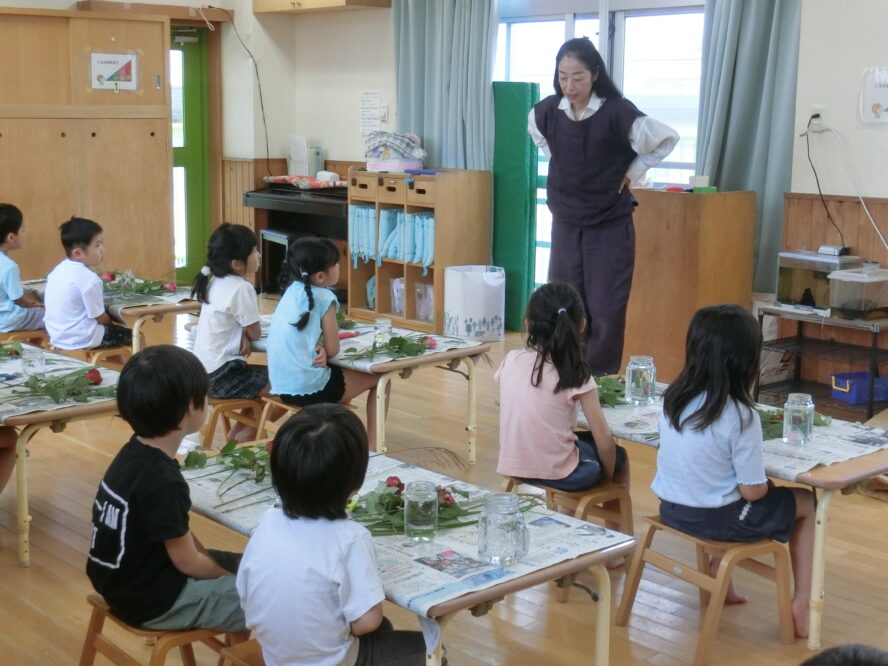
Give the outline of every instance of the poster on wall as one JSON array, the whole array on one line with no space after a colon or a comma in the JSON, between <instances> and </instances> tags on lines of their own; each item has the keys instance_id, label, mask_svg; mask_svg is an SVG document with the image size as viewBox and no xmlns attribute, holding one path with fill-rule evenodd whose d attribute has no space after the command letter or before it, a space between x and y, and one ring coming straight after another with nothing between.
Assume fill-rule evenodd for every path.
<instances>
[{"instance_id":1,"label":"poster on wall","mask_svg":"<svg viewBox=\"0 0 888 666\"><path fill-rule=\"evenodd\" d=\"M92 52L90 71L91 88L95 90L126 90L133 91L137 90L137 55L133 53L102 53Z\"/></svg>"},{"instance_id":2,"label":"poster on wall","mask_svg":"<svg viewBox=\"0 0 888 666\"><path fill-rule=\"evenodd\" d=\"M869 67L864 70L861 86L860 105L861 120L865 123L888 123L888 67Z\"/></svg>"}]
</instances>

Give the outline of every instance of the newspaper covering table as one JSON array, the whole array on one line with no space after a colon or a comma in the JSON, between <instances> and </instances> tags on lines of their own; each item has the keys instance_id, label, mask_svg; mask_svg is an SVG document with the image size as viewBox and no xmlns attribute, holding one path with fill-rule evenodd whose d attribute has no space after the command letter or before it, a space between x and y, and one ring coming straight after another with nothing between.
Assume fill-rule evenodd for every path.
<instances>
[{"instance_id":1,"label":"newspaper covering table","mask_svg":"<svg viewBox=\"0 0 888 666\"><path fill-rule=\"evenodd\" d=\"M347 358L350 354L366 352L374 344L374 326L367 324L356 324L353 328L341 330L340 352L337 356L329 359L330 363L363 372L372 373L375 367L402 357L395 357L382 353L376 354L372 357L351 360ZM433 346L418 356L427 356L449 350L469 348L484 344L476 340L469 340L457 337L423 333L399 328L392 328L392 336L416 338L424 337L434 340ZM267 351L267 338L271 320L273 315L261 315L261 338L252 344L255 351Z\"/></svg>"},{"instance_id":2,"label":"newspaper covering table","mask_svg":"<svg viewBox=\"0 0 888 666\"><path fill-rule=\"evenodd\" d=\"M23 372L21 358L16 356L0 358L0 424L11 417L38 411L51 411L74 406L109 400L107 397L92 397L83 402L68 400L58 403L54 402L49 396L22 395L26 391L24 384L29 377ZM21 348L44 352L46 377L58 377L77 370L93 367L83 361L72 357L23 344ZM119 376L118 372L102 367L98 367L102 380L101 386L115 386Z\"/></svg>"},{"instance_id":3,"label":"newspaper covering table","mask_svg":"<svg viewBox=\"0 0 888 666\"><path fill-rule=\"evenodd\" d=\"M821 465L827 465L852 459L883 449L888 449L888 432L884 429L833 419L828 426L814 426L812 439L803 446L785 444L781 438L767 439L763 444L765 469L768 475L794 482L799 475ZM659 443L659 418L662 411L662 400L658 399L654 404L640 407L621 405L602 409L612 433L616 437L657 447ZM588 425L582 415L577 421L582 425ZM775 409L766 405L758 405L762 409Z\"/></svg>"},{"instance_id":4,"label":"newspaper covering table","mask_svg":"<svg viewBox=\"0 0 888 666\"><path fill-rule=\"evenodd\" d=\"M389 600L424 617L432 606L470 592L480 590L578 556L631 540L631 536L605 529L574 518L553 512L542 506L534 506L524 513L529 532L530 551L519 561L507 567L493 566L477 559L477 525L473 524L440 532L432 542L413 547L403 536L374 537L380 574L386 595ZM268 479L262 482L244 481L245 473L240 471L234 473L218 465L216 471L209 467L183 472L190 485L193 509L243 534L252 534L264 514L277 499ZM458 501L476 503L490 491L381 455L371 457L366 479L360 490L362 495L373 490L389 476L397 476L404 482L428 480L439 486L449 486L468 493L468 498L457 497ZM469 515L465 520L474 521L478 517Z\"/></svg>"}]
</instances>

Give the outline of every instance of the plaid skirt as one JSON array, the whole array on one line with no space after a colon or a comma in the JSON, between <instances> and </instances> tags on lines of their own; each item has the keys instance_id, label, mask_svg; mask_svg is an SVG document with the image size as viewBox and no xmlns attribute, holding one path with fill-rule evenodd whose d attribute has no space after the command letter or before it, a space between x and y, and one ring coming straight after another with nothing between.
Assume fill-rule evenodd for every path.
<instances>
[{"instance_id":1,"label":"plaid skirt","mask_svg":"<svg viewBox=\"0 0 888 666\"><path fill-rule=\"evenodd\" d=\"M235 359L225 363L209 375L210 384L208 393L211 397L223 399L242 398L257 398L263 390L269 384L267 367L263 366L249 365L242 359Z\"/></svg>"}]
</instances>

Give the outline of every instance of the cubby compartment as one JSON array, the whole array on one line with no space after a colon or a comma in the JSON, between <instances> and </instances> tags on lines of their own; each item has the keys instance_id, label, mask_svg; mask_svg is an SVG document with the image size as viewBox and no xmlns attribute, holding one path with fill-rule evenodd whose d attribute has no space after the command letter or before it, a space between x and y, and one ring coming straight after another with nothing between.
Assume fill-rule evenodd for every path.
<instances>
[{"instance_id":1,"label":"cubby compartment","mask_svg":"<svg viewBox=\"0 0 888 666\"><path fill-rule=\"evenodd\" d=\"M404 302L403 298L404 272L403 264L395 262L383 261L376 270L376 291L377 295L376 304L376 312L380 315L390 315L404 318ZM393 280L400 280L401 290L401 296L398 302L393 296Z\"/></svg>"},{"instance_id":2,"label":"cubby compartment","mask_svg":"<svg viewBox=\"0 0 888 666\"><path fill-rule=\"evenodd\" d=\"M434 269L427 270L425 276L421 267L409 264L406 268L405 293L406 318L419 321L424 324L430 324L434 322L436 298L435 291L435 273Z\"/></svg>"},{"instance_id":3,"label":"cubby compartment","mask_svg":"<svg viewBox=\"0 0 888 666\"><path fill-rule=\"evenodd\" d=\"M380 202L386 202L404 205L406 201L407 186L403 177L394 177L390 175L386 175L381 178L381 185L379 185L377 193L377 200Z\"/></svg>"},{"instance_id":4,"label":"cubby compartment","mask_svg":"<svg viewBox=\"0 0 888 666\"><path fill-rule=\"evenodd\" d=\"M416 178L413 182L409 183L406 196L406 200L407 204L434 207L435 203L435 180L431 178Z\"/></svg>"}]
</instances>

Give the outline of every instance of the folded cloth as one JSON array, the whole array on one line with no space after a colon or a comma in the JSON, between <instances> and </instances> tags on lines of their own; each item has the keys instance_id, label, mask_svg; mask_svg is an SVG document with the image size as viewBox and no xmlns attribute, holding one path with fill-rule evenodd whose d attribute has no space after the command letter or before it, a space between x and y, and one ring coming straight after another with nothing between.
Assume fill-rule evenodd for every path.
<instances>
[{"instance_id":1,"label":"folded cloth","mask_svg":"<svg viewBox=\"0 0 888 666\"><path fill-rule=\"evenodd\" d=\"M397 158L425 158L427 154L420 146L421 141L416 135L409 133L394 133L379 131L369 132L365 142L365 158L381 157L386 159Z\"/></svg>"}]
</instances>

